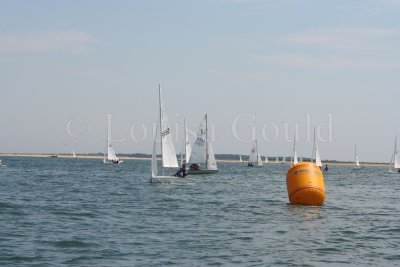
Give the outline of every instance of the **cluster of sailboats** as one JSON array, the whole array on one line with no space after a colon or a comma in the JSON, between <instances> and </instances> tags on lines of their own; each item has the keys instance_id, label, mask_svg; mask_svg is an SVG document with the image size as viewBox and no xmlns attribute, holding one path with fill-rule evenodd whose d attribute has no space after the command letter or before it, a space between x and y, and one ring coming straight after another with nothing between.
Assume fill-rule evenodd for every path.
<instances>
[{"instance_id":1,"label":"cluster of sailboats","mask_svg":"<svg viewBox=\"0 0 400 267\"><path fill-rule=\"evenodd\" d=\"M194 141L191 144L185 119L184 121L184 135L179 164L176 152L171 131L162 96L161 86L159 86L159 94L158 121L153 141L153 148L151 162L151 167L152 175L150 181L153 183L163 183L186 184L188 180L185 175L210 174L218 173L218 168L208 130L208 117L206 113L198 127ZM245 163L249 167L261 167L266 163L270 163L266 155L263 162L259 149L257 140L254 140L246 163L242 158L242 154L238 156L241 163ZM103 161L104 164L120 164L124 162L118 158L111 142L110 126L107 127L107 141ZM397 138L396 136L394 148L389 165L391 173L400 173L400 159L397 148ZM311 162L322 169L322 162L314 131L314 139ZM293 149L290 164L293 165L303 161L301 157L299 159L296 147L296 136L294 136ZM354 169L362 169L357 151L357 146L355 146L354 155ZM181 168L174 176L166 174L167 170L172 168ZM277 156L274 163L288 163L285 156L281 159ZM158 155L160 155L161 163L159 167L158 160ZM0 167L6 167L1 160L0 161ZM77 158L74 150L71 157ZM327 164L325 170L328 170Z\"/></svg>"},{"instance_id":2,"label":"cluster of sailboats","mask_svg":"<svg viewBox=\"0 0 400 267\"><path fill-rule=\"evenodd\" d=\"M206 114L198 126L196 137L191 147L186 125L186 121L184 121L184 139L180 165L178 163L177 157L167 115L165 109L165 103L163 102L161 88L159 85L159 115L156 132L153 143L152 162L151 161L152 176L150 181L153 183L165 183L184 184L188 182L186 174L194 175L199 174L210 174L219 172L208 132L208 118ZM180 166L181 170L180 175L165 175L165 168L179 168ZM161 161L161 171L160 173L157 158L158 148L160 149ZM188 163L189 168L186 167Z\"/></svg>"},{"instance_id":3,"label":"cluster of sailboats","mask_svg":"<svg viewBox=\"0 0 400 267\"><path fill-rule=\"evenodd\" d=\"M179 164L174 144L173 138L165 108L165 103L163 102L161 86L159 86L159 104L158 121L153 141L153 147L151 163L151 167L152 175L150 181L153 183L163 183L186 184L189 180L184 176L189 175L206 174L213 174L219 172L208 132L208 116L206 114L199 124L194 142L192 144L188 135L188 130L186 124L186 120L184 120L184 135ZM270 163L266 155L263 162L259 149L257 140L254 140L246 163L242 158L242 154L238 156L241 163L245 163L249 167L261 167L266 163ZM110 129L108 126L107 133L107 144L103 160L104 164L121 164L123 161L118 158L110 140ZM397 139L396 137L394 151L391 158L390 165L390 172L395 173L400 173L400 160L397 149ZM311 161L316 165L322 169L323 166L318 146L314 128L314 140ZM296 135L294 138L292 156L289 164L294 165L303 161L302 157L299 158L296 147ZM359 161L357 150L357 146L355 146L354 157L354 169L361 169L362 167ZM180 171L174 175L166 175L167 169L180 168ZM274 163L288 163L285 156L281 160L277 156ZM161 163L159 167L157 155L160 155ZM74 151L72 157L77 158ZM327 164L324 170L328 170Z\"/></svg>"}]
</instances>

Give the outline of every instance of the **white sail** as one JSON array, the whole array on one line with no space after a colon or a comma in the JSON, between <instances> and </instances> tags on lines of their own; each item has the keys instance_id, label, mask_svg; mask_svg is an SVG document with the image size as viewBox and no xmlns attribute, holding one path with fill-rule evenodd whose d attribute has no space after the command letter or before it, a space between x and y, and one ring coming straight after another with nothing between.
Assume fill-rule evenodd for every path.
<instances>
[{"instance_id":1,"label":"white sail","mask_svg":"<svg viewBox=\"0 0 400 267\"><path fill-rule=\"evenodd\" d=\"M259 153L257 153L257 165L259 166L263 166L263 162Z\"/></svg>"},{"instance_id":2,"label":"white sail","mask_svg":"<svg viewBox=\"0 0 400 267\"><path fill-rule=\"evenodd\" d=\"M392 159L393 157L393 168L395 169L399 169L400 167L400 161L397 148L397 136L395 139L395 145L393 154Z\"/></svg>"},{"instance_id":3,"label":"white sail","mask_svg":"<svg viewBox=\"0 0 400 267\"><path fill-rule=\"evenodd\" d=\"M276 158L275 162L278 163L279 163L279 157L277 155Z\"/></svg>"},{"instance_id":4,"label":"white sail","mask_svg":"<svg viewBox=\"0 0 400 267\"><path fill-rule=\"evenodd\" d=\"M152 176L153 178L157 176L158 174L157 157L157 138L159 128L157 124L156 131L154 137L153 149L152 154L152 160L151 164L152 172Z\"/></svg>"},{"instance_id":5,"label":"white sail","mask_svg":"<svg viewBox=\"0 0 400 267\"><path fill-rule=\"evenodd\" d=\"M191 150L190 140L188 134L187 128L186 125L186 121L185 124L185 158L186 162L189 162L192 149Z\"/></svg>"},{"instance_id":6,"label":"white sail","mask_svg":"<svg viewBox=\"0 0 400 267\"><path fill-rule=\"evenodd\" d=\"M282 157L282 163L286 163L286 157Z\"/></svg>"},{"instance_id":7,"label":"white sail","mask_svg":"<svg viewBox=\"0 0 400 267\"><path fill-rule=\"evenodd\" d=\"M72 151L72 154L73 158L77 158L76 153L75 155L75 151Z\"/></svg>"},{"instance_id":8,"label":"white sail","mask_svg":"<svg viewBox=\"0 0 400 267\"><path fill-rule=\"evenodd\" d=\"M116 161L118 160L118 156L117 158L115 151L112 146L111 144L108 145L107 154L107 158L108 160L112 160Z\"/></svg>"},{"instance_id":9,"label":"white sail","mask_svg":"<svg viewBox=\"0 0 400 267\"><path fill-rule=\"evenodd\" d=\"M296 134L294 137L293 155L293 163L292 161L293 165L299 164L298 163L298 158L296 148Z\"/></svg>"},{"instance_id":10,"label":"white sail","mask_svg":"<svg viewBox=\"0 0 400 267\"><path fill-rule=\"evenodd\" d=\"M218 169L217 166L216 160L214 154L211 142L208 142L209 146L208 156L207 165L207 169L212 170L216 170Z\"/></svg>"},{"instance_id":11,"label":"white sail","mask_svg":"<svg viewBox=\"0 0 400 267\"><path fill-rule=\"evenodd\" d=\"M241 155L239 155L239 159L242 164L243 162Z\"/></svg>"},{"instance_id":12,"label":"white sail","mask_svg":"<svg viewBox=\"0 0 400 267\"><path fill-rule=\"evenodd\" d=\"M265 156L265 161L263 162L268 163L269 163L268 158L269 157Z\"/></svg>"},{"instance_id":13,"label":"white sail","mask_svg":"<svg viewBox=\"0 0 400 267\"><path fill-rule=\"evenodd\" d=\"M354 162L356 167L360 167L360 165L358 156L357 152L357 148L355 145L355 151Z\"/></svg>"},{"instance_id":14,"label":"white sail","mask_svg":"<svg viewBox=\"0 0 400 267\"><path fill-rule=\"evenodd\" d=\"M322 164L320 155L316 139L315 131L315 127L314 129L314 140L313 149L312 162L314 162L317 166L322 167Z\"/></svg>"},{"instance_id":15,"label":"white sail","mask_svg":"<svg viewBox=\"0 0 400 267\"><path fill-rule=\"evenodd\" d=\"M320 154L318 148L318 146L316 146L315 157L315 164L320 167L322 167L322 164Z\"/></svg>"},{"instance_id":16,"label":"white sail","mask_svg":"<svg viewBox=\"0 0 400 267\"><path fill-rule=\"evenodd\" d=\"M160 125L161 129L160 133L161 133L162 156L163 166L164 167L170 168L175 167L179 167L176 154L175 147L173 141L172 133L170 129L169 124L168 118L165 112L164 104L162 100L161 87L159 87L160 114L161 121Z\"/></svg>"},{"instance_id":17,"label":"white sail","mask_svg":"<svg viewBox=\"0 0 400 267\"><path fill-rule=\"evenodd\" d=\"M399 169L400 167L400 162L399 157L397 152L394 157L394 167L395 169Z\"/></svg>"},{"instance_id":18,"label":"white sail","mask_svg":"<svg viewBox=\"0 0 400 267\"><path fill-rule=\"evenodd\" d=\"M251 149L249 156L249 162L252 163L257 163L258 157L257 145L255 141Z\"/></svg>"},{"instance_id":19,"label":"white sail","mask_svg":"<svg viewBox=\"0 0 400 267\"><path fill-rule=\"evenodd\" d=\"M299 163L297 153L295 149L293 159L293 164L295 165Z\"/></svg>"},{"instance_id":20,"label":"white sail","mask_svg":"<svg viewBox=\"0 0 400 267\"><path fill-rule=\"evenodd\" d=\"M198 128L196 138L194 141L189 161L191 163L201 164L205 164L207 160L207 148L206 144L207 136L207 115L205 115Z\"/></svg>"}]
</instances>

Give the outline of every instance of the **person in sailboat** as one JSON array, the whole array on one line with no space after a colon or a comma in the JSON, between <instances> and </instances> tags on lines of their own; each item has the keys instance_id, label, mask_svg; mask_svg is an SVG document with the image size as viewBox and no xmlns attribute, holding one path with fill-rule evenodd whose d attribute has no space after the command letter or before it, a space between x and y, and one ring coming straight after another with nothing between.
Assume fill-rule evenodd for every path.
<instances>
[{"instance_id":1,"label":"person in sailboat","mask_svg":"<svg viewBox=\"0 0 400 267\"><path fill-rule=\"evenodd\" d=\"M184 162L181 167L178 171L174 176L184 178L187 176L186 165Z\"/></svg>"},{"instance_id":2,"label":"person in sailboat","mask_svg":"<svg viewBox=\"0 0 400 267\"><path fill-rule=\"evenodd\" d=\"M326 164L324 170L326 172L328 172L329 168L328 169L328 164Z\"/></svg>"},{"instance_id":3,"label":"person in sailboat","mask_svg":"<svg viewBox=\"0 0 400 267\"><path fill-rule=\"evenodd\" d=\"M253 163L252 162L248 162L248 167L253 167Z\"/></svg>"},{"instance_id":4,"label":"person in sailboat","mask_svg":"<svg viewBox=\"0 0 400 267\"><path fill-rule=\"evenodd\" d=\"M120 160L118 159L113 159L112 162L114 164L119 164Z\"/></svg>"},{"instance_id":5,"label":"person in sailboat","mask_svg":"<svg viewBox=\"0 0 400 267\"><path fill-rule=\"evenodd\" d=\"M199 170L200 168L199 164L193 163L195 164L191 164L190 166L190 170L195 171Z\"/></svg>"}]
</instances>

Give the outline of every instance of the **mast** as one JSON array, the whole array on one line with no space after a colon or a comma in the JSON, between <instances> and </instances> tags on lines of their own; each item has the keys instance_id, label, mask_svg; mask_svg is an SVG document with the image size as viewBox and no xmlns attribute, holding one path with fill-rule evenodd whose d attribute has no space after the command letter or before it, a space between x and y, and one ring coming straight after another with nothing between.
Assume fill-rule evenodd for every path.
<instances>
[{"instance_id":1,"label":"mast","mask_svg":"<svg viewBox=\"0 0 400 267\"><path fill-rule=\"evenodd\" d=\"M391 169L395 170L396 154L398 153L397 148L397 135L395 138L395 143L394 150L391 162Z\"/></svg>"},{"instance_id":2,"label":"mast","mask_svg":"<svg viewBox=\"0 0 400 267\"><path fill-rule=\"evenodd\" d=\"M206 113L205 117L206 121L206 134L205 139L206 137L206 144L205 142L206 146L206 166L208 166L208 118Z\"/></svg>"},{"instance_id":3,"label":"mast","mask_svg":"<svg viewBox=\"0 0 400 267\"><path fill-rule=\"evenodd\" d=\"M357 145L355 145L355 153L354 160L356 165L357 165L357 161L358 157L357 152Z\"/></svg>"},{"instance_id":4,"label":"mast","mask_svg":"<svg viewBox=\"0 0 400 267\"><path fill-rule=\"evenodd\" d=\"M294 136L294 144L293 151L292 162L290 163L294 164L294 158L296 150L296 133Z\"/></svg>"},{"instance_id":5,"label":"mast","mask_svg":"<svg viewBox=\"0 0 400 267\"><path fill-rule=\"evenodd\" d=\"M257 139L255 141L256 146L256 150L257 164L259 164L258 159L259 154L258 150L258 146Z\"/></svg>"},{"instance_id":6,"label":"mast","mask_svg":"<svg viewBox=\"0 0 400 267\"><path fill-rule=\"evenodd\" d=\"M163 132L162 125L162 109L161 104L162 106L161 95L161 86L159 83L159 112L160 128L160 137L161 149L161 153L162 167L163 165L163 147L162 136Z\"/></svg>"},{"instance_id":7,"label":"mast","mask_svg":"<svg viewBox=\"0 0 400 267\"><path fill-rule=\"evenodd\" d=\"M317 163L316 162L316 141L315 130L315 126L314 128L314 142L313 147L312 158L311 162Z\"/></svg>"},{"instance_id":8,"label":"mast","mask_svg":"<svg viewBox=\"0 0 400 267\"><path fill-rule=\"evenodd\" d=\"M186 142L187 144L186 135L186 120L184 117L184 139L183 150L185 155L184 158L185 163L187 163L187 157Z\"/></svg>"}]
</instances>

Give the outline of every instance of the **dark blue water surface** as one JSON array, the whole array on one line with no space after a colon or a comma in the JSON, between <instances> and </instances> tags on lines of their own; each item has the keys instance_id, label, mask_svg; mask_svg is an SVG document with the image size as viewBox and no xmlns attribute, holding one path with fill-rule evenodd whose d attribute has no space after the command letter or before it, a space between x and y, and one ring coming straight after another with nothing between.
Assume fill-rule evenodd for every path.
<instances>
[{"instance_id":1,"label":"dark blue water surface","mask_svg":"<svg viewBox=\"0 0 400 267\"><path fill-rule=\"evenodd\" d=\"M321 207L288 206L285 177L289 165L277 164L266 165L261 168L248 168L236 163L219 163L220 173L216 175L194 177L188 186L163 186L149 184L150 172L150 161L127 160L121 166L105 165L99 159L30 158L2 157L7 168L0 169L0 266L164 266L169 265L190 266L219 265L231 266L300 265L318 266L322 265L385 266L400 265L400 175L389 174L387 168L369 167L354 172L351 167L333 166L325 178L327 193L325 205Z\"/></svg>"}]
</instances>

